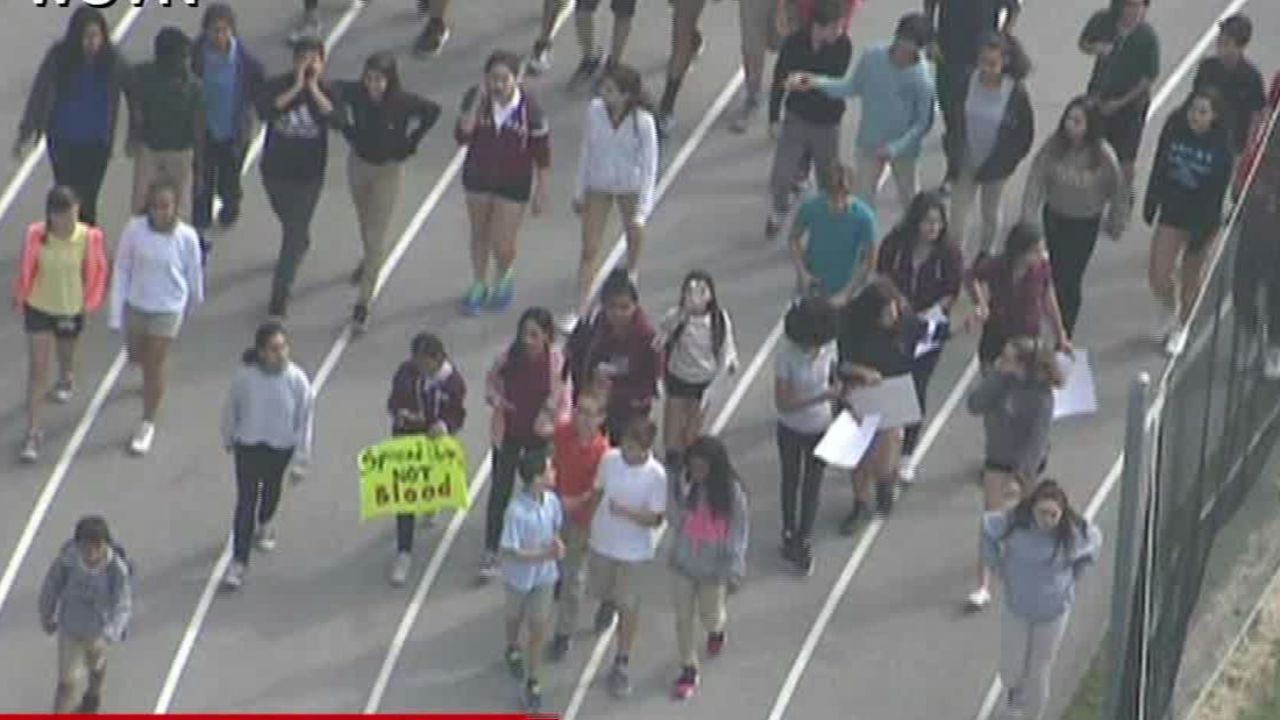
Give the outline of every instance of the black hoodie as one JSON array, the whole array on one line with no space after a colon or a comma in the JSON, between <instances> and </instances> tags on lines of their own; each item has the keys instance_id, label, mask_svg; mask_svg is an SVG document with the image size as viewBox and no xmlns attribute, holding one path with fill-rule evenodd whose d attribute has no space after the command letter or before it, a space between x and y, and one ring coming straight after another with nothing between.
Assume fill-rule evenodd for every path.
<instances>
[{"instance_id":1,"label":"black hoodie","mask_svg":"<svg viewBox=\"0 0 1280 720\"><path fill-rule=\"evenodd\" d=\"M1208 132L1197 134L1189 126L1184 110L1170 116L1163 128L1150 175L1144 205L1143 219L1151 225L1159 214L1160 223L1191 232L1196 243L1204 243L1220 224L1223 199L1230 179L1234 160L1227 131L1220 123Z\"/></svg>"}]
</instances>

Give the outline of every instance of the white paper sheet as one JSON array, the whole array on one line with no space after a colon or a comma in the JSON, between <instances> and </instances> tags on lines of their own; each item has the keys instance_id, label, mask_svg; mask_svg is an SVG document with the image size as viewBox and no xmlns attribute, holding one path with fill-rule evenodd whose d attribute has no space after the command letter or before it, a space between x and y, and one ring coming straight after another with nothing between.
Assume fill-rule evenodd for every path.
<instances>
[{"instance_id":1,"label":"white paper sheet","mask_svg":"<svg viewBox=\"0 0 1280 720\"><path fill-rule=\"evenodd\" d=\"M896 376L884 378L881 383L875 386L857 388L849 393L848 402L864 417L877 414L880 418L879 428L896 428L920 422L922 415L911 374L903 374Z\"/></svg>"},{"instance_id":2,"label":"white paper sheet","mask_svg":"<svg viewBox=\"0 0 1280 720\"><path fill-rule=\"evenodd\" d=\"M828 429L816 448L815 455L831 466L844 469L853 469L858 465L873 441L880 419L877 415L865 416L859 424L848 411L843 411Z\"/></svg>"},{"instance_id":3,"label":"white paper sheet","mask_svg":"<svg viewBox=\"0 0 1280 720\"><path fill-rule=\"evenodd\" d=\"M919 316L919 319L927 325L927 329L922 339L915 345L914 358L919 358L941 348L942 342L934 339L942 325L949 323L948 317L939 304L935 304Z\"/></svg>"},{"instance_id":4,"label":"white paper sheet","mask_svg":"<svg viewBox=\"0 0 1280 720\"><path fill-rule=\"evenodd\" d=\"M1095 414L1098 409L1095 379L1086 349L1074 349L1072 358L1064 354L1059 354L1057 359L1066 379L1064 385L1054 391L1055 406L1054 413L1054 420L1073 416Z\"/></svg>"}]
</instances>

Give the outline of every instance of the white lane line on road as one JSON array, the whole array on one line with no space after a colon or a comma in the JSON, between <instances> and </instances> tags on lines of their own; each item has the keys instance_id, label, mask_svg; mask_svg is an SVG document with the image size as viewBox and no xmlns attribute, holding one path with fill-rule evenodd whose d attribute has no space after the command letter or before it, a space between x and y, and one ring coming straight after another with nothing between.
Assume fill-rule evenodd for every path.
<instances>
[{"instance_id":1,"label":"white lane line on road","mask_svg":"<svg viewBox=\"0 0 1280 720\"><path fill-rule=\"evenodd\" d=\"M18 196L32 175L37 165L45 155L47 148L47 139L43 136L28 153L0 196L0 223L7 214ZM146 6L131 6L110 33L112 43L117 46L123 41L143 12Z\"/></svg>"},{"instance_id":2,"label":"white lane line on road","mask_svg":"<svg viewBox=\"0 0 1280 720\"><path fill-rule=\"evenodd\" d=\"M0 610L2 610L16 581L17 574L70 466L74 454L74 450L62 453L30 514L26 525L0 579ZM18 171L6 187L0 200L0 222L2 220L33 173L36 165L45 154L46 141L43 137L24 160ZM112 383L102 383L96 388L85 414L77 424L67 447L79 449L94 419L102 407ZM125 38L143 12L144 7L131 7L111 33L112 42L118 44ZM106 376L118 376L123 367L124 355L122 351L113 361Z\"/></svg>"},{"instance_id":3,"label":"white lane line on road","mask_svg":"<svg viewBox=\"0 0 1280 720\"><path fill-rule=\"evenodd\" d=\"M159 694L153 713L163 714L168 712L185 668L198 638L200 629L216 594L218 583L230 562L231 544L229 537L215 564L214 569L206 583L198 602L191 621L186 627ZM349 29L366 5L362 0L351 0L351 4L331 30L325 40L326 52L330 51ZM248 173L262 149L266 127L260 129L248 151L241 169L242 176ZM221 206L221 200L215 198L214 217Z\"/></svg>"},{"instance_id":4,"label":"white lane line on road","mask_svg":"<svg viewBox=\"0 0 1280 720\"><path fill-rule=\"evenodd\" d=\"M372 688L364 710L367 715L378 711L396 665L433 583L437 573L458 534L467 511L458 511L455 515L431 560L428 570L419 583L402 619ZM713 125L722 114L743 81L743 73L738 70L706 112L700 122L667 167L655 190L655 209ZM625 236L621 236L594 277L593 293L621 258L625 247ZM481 469L473 480L470 495L474 500L489 479L491 466L491 453L486 455ZM568 16L562 11L562 19Z\"/></svg>"}]
</instances>

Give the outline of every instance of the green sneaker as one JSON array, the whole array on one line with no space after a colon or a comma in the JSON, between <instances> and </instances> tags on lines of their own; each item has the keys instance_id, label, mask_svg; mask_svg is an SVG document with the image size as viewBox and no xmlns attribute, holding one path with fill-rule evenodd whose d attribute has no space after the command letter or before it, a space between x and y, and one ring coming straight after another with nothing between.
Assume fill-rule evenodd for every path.
<instances>
[{"instance_id":1,"label":"green sneaker","mask_svg":"<svg viewBox=\"0 0 1280 720\"><path fill-rule=\"evenodd\" d=\"M513 677L520 679L524 677L525 663L523 654L518 648L509 648L506 653L505 660L509 671Z\"/></svg>"},{"instance_id":2,"label":"green sneaker","mask_svg":"<svg viewBox=\"0 0 1280 720\"><path fill-rule=\"evenodd\" d=\"M477 282L472 284L464 296L461 303L463 312L469 315L477 315L483 309L488 292L486 286L482 283Z\"/></svg>"},{"instance_id":3,"label":"green sneaker","mask_svg":"<svg viewBox=\"0 0 1280 720\"><path fill-rule=\"evenodd\" d=\"M508 270L498 281L492 289L488 298L488 304L490 309L494 311L501 312L507 310L511 305L514 299L514 277L513 271Z\"/></svg>"}]
</instances>

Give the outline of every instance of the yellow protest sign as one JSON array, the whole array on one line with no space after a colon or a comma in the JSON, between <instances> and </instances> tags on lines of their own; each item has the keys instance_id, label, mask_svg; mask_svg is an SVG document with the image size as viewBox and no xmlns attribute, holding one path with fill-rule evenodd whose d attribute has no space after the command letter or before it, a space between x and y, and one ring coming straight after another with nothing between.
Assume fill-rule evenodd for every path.
<instances>
[{"instance_id":1,"label":"yellow protest sign","mask_svg":"<svg viewBox=\"0 0 1280 720\"><path fill-rule=\"evenodd\" d=\"M419 515L450 508L465 509L468 503L465 450L455 437L446 435L431 437L424 435L412 435L393 438L364 448L356 459L360 476L361 519L401 513Z\"/></svg>"}]
</instances>

